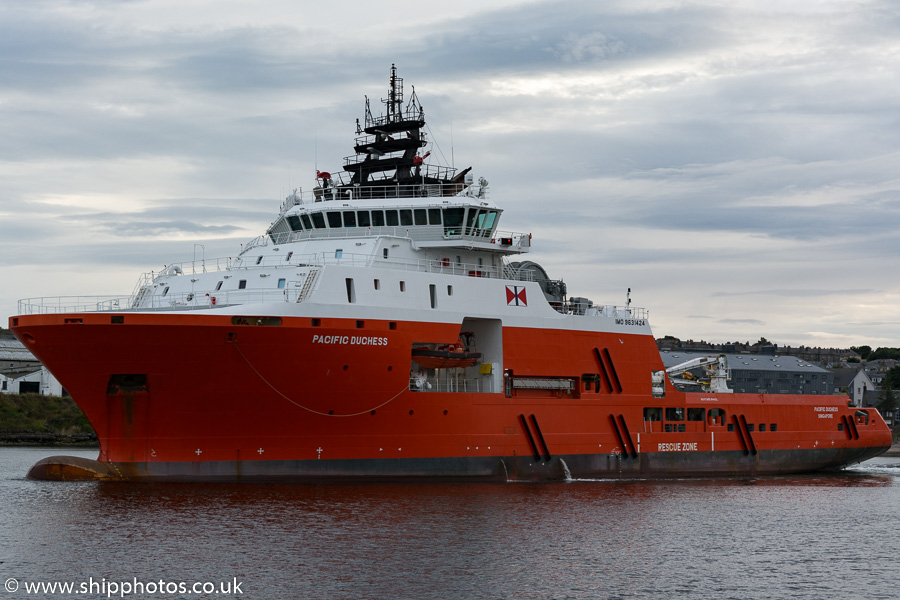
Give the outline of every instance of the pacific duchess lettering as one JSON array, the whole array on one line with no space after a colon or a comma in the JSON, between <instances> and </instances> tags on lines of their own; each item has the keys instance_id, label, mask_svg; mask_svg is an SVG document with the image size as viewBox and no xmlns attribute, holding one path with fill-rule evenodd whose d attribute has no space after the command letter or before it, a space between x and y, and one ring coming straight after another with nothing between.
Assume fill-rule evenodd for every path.
<instances>
[{"instance_id":1,"label":"pacific duchess lettering","mask_svg":"<svg viewBox=\"0 0 900 600\"><path fill-rule=\"evenodd\" d=\"M384 346L388 345L388 338L375 336L356 336L318 335L313 335L312 343L327 344L377 346Z\"/></svg>"}]
</instances>

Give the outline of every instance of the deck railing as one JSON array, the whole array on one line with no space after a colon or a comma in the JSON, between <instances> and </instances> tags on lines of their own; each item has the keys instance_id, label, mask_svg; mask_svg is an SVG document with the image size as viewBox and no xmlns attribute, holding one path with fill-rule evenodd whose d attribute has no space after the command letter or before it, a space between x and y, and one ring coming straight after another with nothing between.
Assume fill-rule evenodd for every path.
<instances>
[{"instance_id":1,"label":"deck railing","mask_svg":"<svg viewBox=\"0 0 900 600\"><path fill-rule=\"evenodd\" d=\"M190 277L194 274L229 270L236 275L262 268L282 268L294 270L298 267L320 268L329 265L336 265L363 268L375 266L405 271L433 273L456 276L538 282L533 271L518 272L505 263L498 267L471 263L458 263L449 259L419 259L415 260L385 259L367 254L341 253L318 253L306 255L295 255L263 256L263 262L235 260L228 258L170 264L159 272L144 273L138 279L133 293L129 295L105 295L28 298L18 301L18 314L35 314L77 312L111 312L135 310L181 310L210 308L220 306L253 303L297 302L302 290L302 282L288 276L283 288L263 289L215 290L212 281L191 291L158 294L149 286L168 277ZM648 309L630 306L598 305L586 306L582 298L572 302L551 302L552 308L563 314L612 317L631 325L640 325L639 321L648 319ZM269 275L278 278L278 271Z\"/></svg>"},{"instance_id":2,"label":"deck railing","mask_svg":"<svg viewBox=\"0 0 900 600\"><path fill-rule=\"evenodd\" d=\"M297 204L310 204L319 202L399 198L419 198L465 196L483 199L488 197L488 189L486 185L474 184L468 185L462 182L446 183L421 183L400 185L392 182L387 176L377 185L360 185L352 184L352 172L342 171L334 174L332 181L337 185L317 186L310 191L297 190L285 199L282 205L282 213ZM422 167L421 174L435 178L447 178L453 175L453 169L431 165Z\"/></svg>"}]
</instances>

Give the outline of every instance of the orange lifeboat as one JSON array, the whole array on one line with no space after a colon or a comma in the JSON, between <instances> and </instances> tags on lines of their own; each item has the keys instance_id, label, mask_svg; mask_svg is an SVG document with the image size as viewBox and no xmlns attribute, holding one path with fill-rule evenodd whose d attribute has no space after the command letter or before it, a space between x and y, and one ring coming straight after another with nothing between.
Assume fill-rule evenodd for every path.
<instances>
[{"instance_id":1,"label":"orange lifeboat","mask_svg":"<svg viewBox=\"0 0 900 600\"><path fill-rule=\"evenodd\" d=\"M412 358L416 363L422 367L432 369L461 368L474 365L481 360L482 354L478 352L466 352L461 344L458 343L441 346L435 349L427 347L414 347L412 350Z\"/></svg>"}]
</instances>

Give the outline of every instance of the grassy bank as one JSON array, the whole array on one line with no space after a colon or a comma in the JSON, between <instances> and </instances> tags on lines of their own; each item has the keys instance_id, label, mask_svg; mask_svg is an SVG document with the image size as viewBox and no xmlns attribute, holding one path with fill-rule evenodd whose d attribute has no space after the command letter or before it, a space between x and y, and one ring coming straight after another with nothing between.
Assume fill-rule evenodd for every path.
<instances>
[{"instance_id":1,"label":"grassy bank","mask_svg":"<svg viewBox=\"0 0 900 600\"><path fill-rule=\"evenodd\" d=\"M71 398L65 397L45 396L37 394L2 394L0 398L0 445L74 445L97 446L96 436L87 419Z\"/></svg>"}]
</instances>

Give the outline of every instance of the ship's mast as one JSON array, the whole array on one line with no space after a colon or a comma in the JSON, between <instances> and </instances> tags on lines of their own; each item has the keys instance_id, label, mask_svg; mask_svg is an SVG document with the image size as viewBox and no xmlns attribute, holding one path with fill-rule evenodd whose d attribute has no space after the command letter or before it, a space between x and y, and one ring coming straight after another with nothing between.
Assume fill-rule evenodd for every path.
<instances>
[{"instance_id":1,"label":"ship's mast","mask_svg":"<svg viewBox=\"0 0 900 600\"><path fill-rule=\"evenodd\" d=\"M402 110L401 106L403 97L403 79L397 77L395 64L392 64L391 70L389 96L388 100L381 100L386 104L388 116L390 122L395 122Z\"/></svg>"},{"instance_id":2,"label":"ship's mast","mask_svg":"<svg viewBox=\"0 0 900 600\"><path fill-rule=\"evenodd\" d=\"M419 104L414 89L405 107L404 100L403 79L397 76L397 67L392 63L389 85L388 97L381 100L385 107L385 115L373 117L368 97L365 105L364 127L357 126L357 135L355 146L356 155L345 158L345 171L351 175L350 186L387 186L432 183L443 183L448 177L447 169L442 169L440 173L431 174L427 166L423 164L424 156L418 156L419 150L427 145L426 135L421 130L425 124L423 107Z\"/></svg>"}]
</instances>

